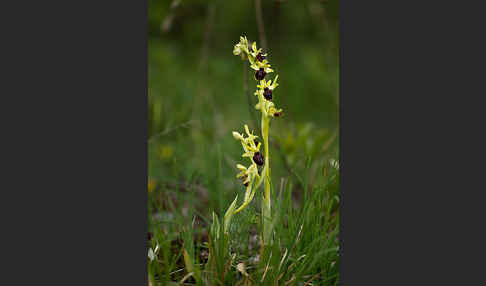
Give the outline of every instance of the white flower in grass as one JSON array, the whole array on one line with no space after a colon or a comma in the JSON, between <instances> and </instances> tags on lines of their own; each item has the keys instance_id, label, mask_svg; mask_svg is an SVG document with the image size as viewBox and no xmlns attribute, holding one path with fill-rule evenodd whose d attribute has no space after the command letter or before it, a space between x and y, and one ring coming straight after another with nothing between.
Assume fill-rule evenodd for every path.
<instances>
[{"instance_id":1,"label":"white flower in grass","mask_svg":"<svg viewBox=\"0 0 486 286\"><path fill-rule=\"evenodd\" d=\"M155 259L156 255L159 250L159 246L158 243L153 251L152 248L149 248L148 253L148 259L149 257L150 261L153 261Z\"/></svg>"},{"instance_id":2,"label":"white flower in grass","mask_svg":"<svg viewBox=\"0 0 486 286\"><path fill-rule=\"evenodd\" d=\"M339 170L339 162L337 160L333 159L330 160L330 165L334 168L338 170Z\"/></svg>"}]
</instances>

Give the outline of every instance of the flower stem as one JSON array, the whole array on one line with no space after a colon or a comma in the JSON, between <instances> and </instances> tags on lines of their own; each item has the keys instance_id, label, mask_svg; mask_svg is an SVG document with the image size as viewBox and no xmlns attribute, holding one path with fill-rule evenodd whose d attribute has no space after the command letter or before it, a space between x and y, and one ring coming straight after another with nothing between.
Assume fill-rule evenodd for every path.
<instances>
[{"instance_id":1,"label":"flower stem","mask_svg":"<svg viewBox=\"0 0 486 286\"><path fill-rule=\"evenodd\" d=\"M269 132L269 117L262 113L262 135L264 143L265 151L265 174L261 174L265 177L265 190L262 201L262 207L263 229L263 240L265 244L269 244L271 235L271 217L270 182L270 173L269 146L269 142L268 138Z\"/></svg>"}]
</instances>

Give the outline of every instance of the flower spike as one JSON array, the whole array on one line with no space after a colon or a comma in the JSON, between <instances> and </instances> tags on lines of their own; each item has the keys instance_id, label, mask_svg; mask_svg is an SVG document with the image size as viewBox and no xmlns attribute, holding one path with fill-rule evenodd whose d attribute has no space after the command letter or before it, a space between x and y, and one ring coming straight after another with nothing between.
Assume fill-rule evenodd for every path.
<instances>
[{"instance_id":1,"label":"flower spike","mask_svg":"<svg viewBox=\"0 0 486 286\"><path fill-rule=\"evenodd\" d=\"M236 167L239 172L235 177L241 179L246 189L243 202L241 206L236 208L237 198L235 199L226 213L224 223L225 233L229 227L229 222L232 215L244 209L252 200L259 186L265 181L265 191L263 197L262 211L263 225L263 241L266 243L271 240L271 220L270 183L269 150L268 146L269 142L269 123L272 118L281 117L283 113L282 109L277 109L273 101L274 97L274 90L280 85L277 83L278 75L272 80L265 80L265 77L270 73L274 72L267 58L268 54L264 52L261 48L258 48L256 42L249 44L248 40L245 36L241 36L239 41L234 47L233 54L239 56L244 60L248 59L251 68L255 71L254 77L257 82L257 89L254 94L258 97L258 102L255 106L256 109L261 111L262 118L261 125L263 144L265 146L264 151L260 151L262 143L256 140L257 136L250 132L248 125L244 125L245 133L240 133L236 131L232 132L233 137L241 143L243 150L242 156L247 158L251 161L248 167L241 164L236 164Z\"/></svg>"}]
</instances>

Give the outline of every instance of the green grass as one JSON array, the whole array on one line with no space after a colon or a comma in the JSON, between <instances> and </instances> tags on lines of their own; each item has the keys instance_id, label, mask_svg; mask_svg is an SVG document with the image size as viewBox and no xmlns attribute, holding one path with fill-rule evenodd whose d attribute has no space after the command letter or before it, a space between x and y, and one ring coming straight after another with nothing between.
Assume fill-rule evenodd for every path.
<instances>
[{"instance_id":1,"label":"green grass","mask_svg":"<svg viewBox=\"0 0 486 286\"><path fill-rule=\"evenodd\" d=\"M228 237L221 235L220 240L209 236L212 219L207 214L200 212L193 202L198 200L194 196L196 192L188 190L187 194L177 194L166 188L160 188L150 193L149 222L149 229L154 235L150 242L152 249L159 243L160 249L154 262L149 260L149 274L154 285L170 285L169 282L179 282L190 272L194 272L194 276L184 281L186 285L300 285L306 282L312 282L308 285L337 285L339 269L339 216L338 207L339 171L329 163L317 167L318 171L316 176L321 176L322 184L310 186L309 182L312 164L308 164L305 174L294 176L303 179L294 183L290 179L282 178L277 185L272 186L274 237L274 245L266 246L263 251L259 245L259 237L261 227L258 209L259 201L252 202L251 207L234 216ZM175 195L179 201L186 195L187 208L178 206L172 199ZM243 263L249 276L243 275L237 268L238 263ZM210 252L215 262L207 261L207 256ZM213 196L219 195L218 191L212 191ZM226 200L225 205L229 204L231 200ZM183 252L188 251L185 259ZM295 186L302 185L302 189Z\"/></svg>"}]
</instances>

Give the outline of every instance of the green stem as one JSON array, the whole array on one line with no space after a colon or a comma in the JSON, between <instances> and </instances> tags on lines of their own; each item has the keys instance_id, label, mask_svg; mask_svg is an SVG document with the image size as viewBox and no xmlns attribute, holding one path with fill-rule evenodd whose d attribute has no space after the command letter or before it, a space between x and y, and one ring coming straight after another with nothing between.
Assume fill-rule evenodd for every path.
<instances>
[{"instance_id":1,"label":"green stem","mask_svg":"<svg viewBox=\"0 0 486 286\"><path fill-rule=\"evenodd\" d=\"M265 244L269 244L271 236L271 217L270 182L270 177L269 142L268 138L269 132L269 119L262 111L262 135L264 143L265 151L265 163L264 174L261 175L265 177L265 190L262 201L262 206L263 228L263 240Z\"/></svg>"}]
</instances>

